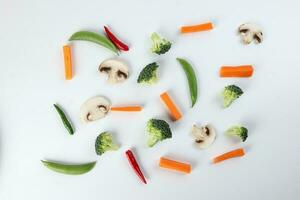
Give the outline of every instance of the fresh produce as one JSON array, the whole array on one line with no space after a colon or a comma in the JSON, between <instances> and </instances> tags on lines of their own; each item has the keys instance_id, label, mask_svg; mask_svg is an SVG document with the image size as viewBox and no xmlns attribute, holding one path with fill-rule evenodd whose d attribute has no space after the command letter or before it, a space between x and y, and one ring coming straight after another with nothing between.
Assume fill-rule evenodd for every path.
<instances>
[{"instance_id":1,"label":"fresh produce","mask_svg":"<svg viewBox=\"0 0 300 200\"><path fill-rule=\"evenodd\" d=\"M168 159L167 158L161 157L159 162L159 166L163 168L164 168L177 171L185 173L191 173L191 165L187 163L184 163Z\"/></svg>"},{"instance_id":2,"label":"fresh produce","mask_svg":"<svg viewBox=\"0 0 300 200\"><path fill-rule=\"evenodd\" d=\"M172 45L172 43L164 38L161 38L158 34L154 32L153 34L152 32L151 38L152 42L152 46L151 50L152 52L157 54L159 55L164 54L169 51Z\"/></svg>"},{"instance_id":3,"label":"fresh produce","mask_svg":"<svg viewBox=\"0 0 300 200\"><path fill-rule=\"evenodd\" d=\"M245 155L244 149L240 148L238 149L236 149L223 154L218 156L213 159L213 163L215 163L213 164L221 162L225 160L237 157L240 157Z\"/></svg>"},{"instance_id":4,"label":"fresh produce","mask_svg":"<svg viewBox=\"0 0 300 200\"><path fill-rule=\"evenodd\" d=\"M75 164L77 165L71 164L65 164L54 162L41 160L41 161L44 165L45 166L51 170L55 171L56 172L71 175L78 175L86 173L93 169L96 163L97 162L92 162L81 164Z\"/></svg>"},{"instance_id":5,"label":"fresh produce","mask_svg":"<svg viewBox=\"0 0 300 200\"><path fill-rule=\"evenodd\" d=\"M142 110L144 108L140 106L125 106L123 107L111 107L110 111L114 111L127 112L138 112Z\"/></svg>"},{"instance_id":6,"label":"fresh produce","mask_svg":"<svg viewBox=\"0 0 300 200\"><path fill-rule=\"evenodd\" d=\"M181 29L181 33L190 33L204 31L212 30L213 28L213 24L210 22L206 23L200 24L188 26L182 26Z\"/></svg>"},{"instance_id":7,"label":"fresh produce","mask_svg":"<svg viewBox=\"0 0 300 200\"><path fill-rule=\"evenodd\" d=\"M57 104L54 104L54 106L62 121L65 128L66 128L70 135L73 135L74 134L74 130L70 122L67 118L65 113L62 110Z\"/></svg>"},{"instance_id":8,"label":"fresh produce","mask_svg":"<svg viewBox=\"0 0 300 200\"><path fill-rule=\"evenodd\" d=\"M200 127L200 128L193 124L192 133L195 138L195 142L198 148L199 147L201 149L205 149L211 146L214 142L216 138L216 132L212 126L211 125L207 125Z\"/></svg>"},{"instance_id":9,"label":"fresh produce","mask_svg":"<svg viewBox=\"0 0 300 200\"><path fill-rule=\"evenodd\" d=\"M261 43L263 40L263 34L260 27L255 24L250 23L246 23L239 26L238 31L244 44L249 44L253 41L255 41L257 43Z\"/></svg>"},{"instance_id":10,"label":"fresh produce","mask_svg":"<svg viewBox=\"0 0 300 200\"><path fill-rule=\"evenodd\" d=\"M226 132L226 135L231 136L236 136L240 138L243 142L245 142L248 136L248 129L242 126L234 126L230 127Z\"/></svg>"},{"instance_id":11,"label":"fresh produce","mask_svg":"<svg viewBox=\"0 0 300 200\"><path fill-rule=\"evenodd\" d=\"M223 106L226 108L230 106L233 102L243 94L243 92L241 88L235 85L229 85L225 87L222 93L223 97Z\"/></svg>"},{"instance_id":12,"label":"fresh produce","mask_svg":"<svg viewBox=\"0 0 300 200\"><path fill-rule=\"evenodd\" d=\"M108 49L117 54L118 54L118 50L114 44L105 36L101 34L88 31L81 31L74 33L69 39L69 41L74 41L78 40L83 41L87 41L95 43L100 45Z\"/></svg>"},{"instance_id":13,"label":"fresh produce","mask_svg":"<svg viewBox=\"0 0 300 200\"><path fill-rule=\"evenodd\" d=\"M147 123L147 130L149 134L148 142L148 146L151 147L153 147L158 141L162 141L169 138L172 138L172 133L168 123L166 121L158 119L150 119Z\"/></svg>"},{"instance_id":14,"label":"fresh produce","mask_svg":"<svg viewBox=\"0 0 300 200\"><path fill-rule=\"evenodd\" d=\"M244 78L251 77L253 74L254 70L252 66L253 65L241 65L239 66L222 66L220 69L220 77L237 77Z\"/></svg>"},{"instance_id":15,"label":"fresh produce","mask_svg":"<svg viewBox=\"0 0 300 200\"><path fill-rule=\"evenodd\" d=\"M127 150L125 153L128 160L132 168L136 174L144 184L147 184L147 182L138 164L132 151L131 150Z\"/></svg>"},{"instance_id":16,"label":"fresh produce","mask_svg":"<svg viewBox=\"0 0 300 200\"><path fill-rule=\"evenodd\" d=\"M128 45L127 45L122 42L111 32L107 26L104 26L104 29L106 33L109 38L119 50L128 51L129 49Z\"/></svg>"},{"instance_id":17,"label":"fresh produce","mask_svg":"<svg viewBox=\"0 0 300 200\"><path fill-rule=\"evenodd\" d=\"M151 85L155 83L157 83L158 78L157 77L157 68L160 66L155 62L149 64L145 67L144 67L142 71L141 71L137 80L137 83L139 83Z\"/></svg>"},{"instance_id":18,"label":"fresh produce","mask_svg":"<svg viewBox=\"0 0 300 200\"><path fill-rule=\"evenodd\" d=\"M189 62L184 59L180 58L177 58L178 63L179 62L183 69L185 73L188 80L189 88L190 92L190 96L192 103L192 107L194 106L197 100L198 91L197 84L197 79L194 70Z\"/></svg>"},{"instance_id":19,"label":"fresh produce","mask_svg":"<svg viewBox=\"0 0 300 200\"><path fill-rule=\"evenodd\" d=\"M105 117L110 109L111 105L110 101L106 98L102 96L98 96L89 99L81 106L80 111L80 117L83 122L91 122L102 118Z\"/></svg>"},{"instance_id":20,"label":"fresh produce","mask_svg":"<svg viewBox=\"0 0 300 200\"><path fill-rule=\"evenodd\" d=\"M65 68L65 79L67 80L71 80L73 75L72 64L71 47L68 45L66 45L64 46L63 47L64 62Z\"/></svg>"},{"instance_id":21,"label":"fresh produce","mask_svg":"<svg viewBox=\"0 0 300 200\"><path fill-rule=\"evenodd\" d=\"M170 113L170 114L174 121L179 120L182 116L180 112L177 108L176 105L175 105L170 97L167 92L165 92L160 95L160 96L163 102L164 102Z\"/></svg>"},{"instance_id":22,"label":"fresh produce","mask_svg":"<svg viewBox=\"0 0 300 200\"><path fill-rule=\"evenodd\" d=\"M99 72L102 73L107 74L108 76L107 82L110 84L121 83L128 79L129 75L129 70L127 64L119 59L107 59L100 64L99 68Z\"/></svg>"},{"instance_id":23,"label":"fresh produce","mask_svg":"<svg viewBox=\"0 0 300 200\"><path fill-rule=\"evenodd\" d=\"M99 134L100 135L96 138L95 145L95 150L97 155L101 155L105 153L107 151L114 151L119 149L119 145L118 145L113 142L112 135L108 132L103 132Z\"/></svg>"}]
</instances>

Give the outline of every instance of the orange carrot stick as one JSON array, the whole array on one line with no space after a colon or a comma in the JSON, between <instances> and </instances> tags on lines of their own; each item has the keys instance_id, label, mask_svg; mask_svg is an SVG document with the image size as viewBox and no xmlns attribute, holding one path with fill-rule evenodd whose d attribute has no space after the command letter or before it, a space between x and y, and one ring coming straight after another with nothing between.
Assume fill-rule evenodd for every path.
<instances>
[{"instance_id":1,"label":"orange carrot stick","mask_svg":"<svg viewBox=\"0 0 300 200\"><path fill-rule=\"evenodd\" d=\"M231 158L240 157L245 155L244 149L240 148L238 149L236 149L223 154L218 156L213 159L213 162L214 164L220 162Z\"/></svg>"},{"instance_id":2,"label":"orange carrot stick","mask_svg":"<svg viewBox=\"0 0 300 200\"><path fill-rule=\"evenodd\" d=\"M242 65L240 66L222 66L220 70L220 77L251 77L254 71L252 65Z\"/></svg>"},{"instance_id":3,"label":"orange carrot stick","mask_svg":"<svg viewBox=\"0 0 300 200\"><path fill-rule=\"evenodd\" d=\"M111 107L111 109L109 110L114 111L129 112L137 112L142 110L142 107L140 106L126 106L122 107Z\"/></svg>"},{"instance_id":4,"label":"orange carrot stick","mask_svg":"<svg viewBox=\"0 0 300 200\"><path fill-rule=\"evenodd\" d=\"M182 116L181 114L174 103L173 102L171 98L169 96L167 92L165 92L160 95L160 96L162 100L165 104L169 110L171 117L175 120L173 121L179 120Z\"/></svg>"},{"instance_id":5,"label":"orange carrot stick","mask_svg":"<svg viewBox=\"0 0 300 200\"><path fill-rule=\"evenodd\" d=\"M65 79L68 80L72 79L72 74L73 76L72 69L72 64L71 51L71 47L69 45L65 45L64 47L63 45L64 62L65 66Z\"/></svg>"},{"instance_id":6,"label":"orange carrot stick","mask_svg":"<svg viewBox=\"0 0 300 200\"><path fill-rule=\"evenodd\" d=\"M163 168L174 170L186 173L190 173L191 171L191 165L189 164L176 161L172 160L162 157L160 159L159 166Z\"/></svg>"},{"instance_id":7,"label":"orange carrot stick","mask_svg":"<svg viewBox=\"0 0 300 200\"><path fill-rule=\"evenodd\" d=\"M210 22L207 23L194 25L188 26L182 26L181 29L181 33L189 33L196 32L205 31L212 30L213 28L213 24Z\"/></svg>"}]
</instances>

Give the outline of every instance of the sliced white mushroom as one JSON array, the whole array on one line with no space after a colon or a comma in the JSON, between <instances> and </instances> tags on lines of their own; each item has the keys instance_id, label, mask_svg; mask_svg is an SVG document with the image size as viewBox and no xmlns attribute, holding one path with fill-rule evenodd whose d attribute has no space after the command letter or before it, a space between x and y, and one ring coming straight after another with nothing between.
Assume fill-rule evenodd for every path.
<instances>
[{"instance_id":1,"label":"sliced white mushroom","mask_svg":"<svg viewBox=\"0 0 300 200\"><path fill-rule=\"evenodd\" d=\"M80 116L81 120L85 122L89 122L97 120L102 118L106 116L110 109L111 105L110 101L106 98L101 96L97 96L89 99L81 106L80 112Z\"/></svg>"},{"instance_id":2,"label":"sliced white mushroom","mask_svg":"<svg viewBox=\"0 0 300 200\"><path fill-rule=\"evenodd\" d=\"M99 69L100 73L104 73L108 75L108 77L107 82L111 84L119 83L123 82L127 79L129 75L129 71L128 67L123 61L116 59L109 59L104 61L100 64Z\"/></svg>"},{"instance_id":3,"label":"sliced white mushroom","mask_svg":"<svg viewBox=\"0 0 300 200\"><path fill-rule=\"evenodd\" d=\"M243 42L246 44L250 44L253 40L257 43L261 43L263 40L263 34L260 27L255 24L250 23L247 23L240 25L238 30Z\"/></svg>"},{"instance_id":4,"label":"sliced white mushroom","mask_svg":"<svg viewBox=\"0 0 300 200\"><path fill-rule=\"evenodd\" d=\"M201 149L205 149L212 145L216 138L216 133L214 129L211 125L206 125L201 127L197 127L195 124L192 129L192 133L195 138L195 140L196 146L200 148Z\"/></svg>"}]
</instances>

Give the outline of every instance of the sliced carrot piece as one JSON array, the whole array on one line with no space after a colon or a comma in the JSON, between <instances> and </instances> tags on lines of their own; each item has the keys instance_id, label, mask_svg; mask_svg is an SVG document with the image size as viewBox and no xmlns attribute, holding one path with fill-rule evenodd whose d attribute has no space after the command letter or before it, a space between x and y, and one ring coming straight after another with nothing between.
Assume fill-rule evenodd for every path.
<instances>
[{"instance_id":1,"label":"sliced carrot piece","mask_svg":"<svg viewBox=\"0 0 300 200\"><path fill-rule=\"evenodd\" d=\"M181 33L189 33L196 32L205 31L212 30L213 28L213 24L211 22L200 24L188 26L182 26L181 29Z\"/></svg>"},{"instance_id":2,"label":"sliced carrot piece","mask_svg":"<svg viewBox=\"0 0 300 200\"><path fill-rule=\"evenodd\" d=\"M64 61L65 69L65 79L68 80L72 79L73 74L72 65L71 48L69 45L65 45L66 46L63 46Z\"/></svg>"},{"instance_id":3,"label":"sliced carrot piece","mask_svg":"<svg viewBox=\"0 0 300 200\"><path fill-rule=\"evenodd\" d=\"M254 71L252 65L241 65L239 66L222 66L220 70L220 77L251 77Z\"/></svg>"},{"instance_id":4,"label":"sliced carrot piece","mask_svg":"<svg viewBox=\"0 0 300 200\"><path fill-rule=\"evenodd\" d=\"M174 121L179 120L182 116L180 112L177 108L176 105L175 105L170 97L167 92L165 92L160 95L160 96L163 102L164 102L168 109L170 113L170 114Z\"/></svg>"},{"instance_id":5,"label":"sliced carrot piece","mask_svg":"<svg viewBox=\"0 0 300 200\"><path fill-rule=\"evenodd\" d=\"M126 106L122 107L111 107L111 109L109 110L114 111L133 112L137 112L142 110L142 107L140 106Z\"/></svg>"},{"instance_id":6,"label":"sliced carrot piece","mask_svg":"<svg viewBox=\"0 0 300 200\"><path fill-rule=\"evenodd\" d=\"M213 162L214 164L225 160L237 157L240 157L245 155L244 149L240 148L238 149L236 149L223 154L218 156L213 159Z\"/></svg>"},{"instance_id":7,"label":"sliced carrot piece","mask_svg":"<svg viewBox=\"0 0 300 200\"><path fill-rule=\"evenodd\" d=\"M187 163L184 163L172 160L162 157L161 157L159 162L159 166L163 168L174 170L186 173L190 173L191 171L191 165Z\"/></svg>"}]
</instances>

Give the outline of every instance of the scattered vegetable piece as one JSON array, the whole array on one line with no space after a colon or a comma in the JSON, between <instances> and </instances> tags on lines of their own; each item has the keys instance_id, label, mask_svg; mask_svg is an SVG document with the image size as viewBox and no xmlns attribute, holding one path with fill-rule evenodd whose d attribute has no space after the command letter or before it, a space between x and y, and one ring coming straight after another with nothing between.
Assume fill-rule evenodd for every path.
<instances>
[{"instance_id":1,"label":"scattered vegetable piece","mask_svg":"<svg viewBox=\"0 0 300 200\"><path fill-rule=\"evenodd\" d=\"M191 165L189 164L176 161L172 160L162 157L161 157L159 162L159 166L163 168L169 169L185 173L190 173L191 171Z\"/></svg>"},{"instance_id":2,"label":"scattered vegetable piece","mask_svg":"<svg viewBox=\"0 0 300 200\"><path fill-rule=\"evenodd\" d=\"M74 130L70 122L67 118L65 113L62 110L57 104L54 104L54 106L60 117L62 121L65 128L66 128L70 135L73 135L74 134Z\"/></svg>"},{"instance_id":3,"label":"scattered vegetable piece","mask_svg":"<svg viewBox=\"0 0 300 200\"><path fill-rule=\"evenodd\" d=\"M66 46L63 46L64 61L65 69L65 79L67 80L71 80L73 75L72 64L71 47L69 45L65 45Z\"/></svg>"},{"instance_id":4,"label":"scattered vegetable piece","mask_svg":"<svg viewBox=\"0 0 300 200\"><path fill-rule=\"evenodd\" d=\"M163 102L164 102L168 109L174 121L179 120L182 116L180 112L177 108L176 105L175 105L170 97L167 92L165 92L160 95L160 96Z\"/></svg>"},{"instance_id":5,"label":"scattered vegetable piece","mask_svg":"<svg viewBox=\"0 0 300 200\"><path fill-rule=\"evenodd\" d=\"M218 156L213 159L213 163L215 164L216 163L221 162L225 160L237 157L240 157L245 155L244 149L240 148L238 149L236 149L223 154Z\"/></svg>"},{"instance_id":6,"label":"scattered vegetable piece","mask_svg":"<svg viewBox=\"0 0 300 200\"><path fill-rule=\"evenodd\" d=\"M147 123L147 130L149 134L148 142L148 146L151 147L153 147L158 141L162 141L169 138L172 138L172 133L168 123L166 121L158 119L150 119Z\"/></svg>"},{"instance_id":7,"label":"scattered vegetable piece","mask_svg":"<svg viewBox=\"0 0 300 200\"><path fill-rule=\"evenodd\" d=\"M143 108L140 106L126 106L122 107L111 107L111 109L109 110L113 111L128 112L138 112L142 110Z\"/></svg>"},{"instance_id":8,"label":"scattered vegetable piece","mask_svg":"<svg viewBox=\"0 0 300 200\"><path fill-rule=\"evenodd\" d=\"M195 125L194 124L192 131L193 136L196 138L195 141L196 145L201 149L205 149L211 146L214 142L216 138L216 132L214 128L210 125L206 125L201 127L200 128Z\"/></svg>"},{"instance_id":9,"label":"scattered vegetable piece","mask_svg":"<svg viewBox=\"0 0 300 200\"><path fill-rule=\"evenodd\" d=\"M128 45L127 45L122 42L111 32L107 26L104 26L104 29L106 33L109 38L114 44L117 48L124 51L128 51L129 49Z\"/></svg>"},{"instance_id":10,"label":"scattered vegetable piece","mask_svg":"<svg viewBox=\"0 0 300 200\"><path fill-rule=\"evenodd\" d=\"M95 144L95 148L96 154L101 156L103 154L107 151L114 151L119 149L119 145L117 145L113 142L112 135L108 132L103 132L99 134L99 135L96 139Z\"/></svg>"},{"instance_id":11,"label":"scattered vegetable piece","mask_svg":"<svg viewBox=\"0 0 300 200\"><path fill-rule=\"evenodd\" d=\"M248 129L242 126L234 126L230 127L226 132L226 135L231 136L237 136L244 142L245 142L248 136Z\"/></svg>"},{"instance_id":12,"label":"scattered vegetable piece","mask_svg":"<svg viewBox=\"0 0 300 200\"><path fill-rule=\"evenodd\" d=\"M181 33L190 33L204 31L212 30L213 28L213 24L210 22L206 23L200 24L188 26L182 26L181 29Z\"/></svg>"},{"instance_id":13,"label":"scattered vegetable piece","mask_svg":"<svg viewBox=\"0 0 300 200\"><path fill-rule=\"evenodd\" d=\"M241 88L235 85L229 85L225 87L222 94L223 96L223 106L226 108L230 106L233 102L243 94L243 92Z\"/></svg>"},{"instance_id":14,"label":"scattered vegetable piece","mask_svg":"<svg viewBox=\"0 0 300 200\"><path fill-rule=\"evenodd\" d=\"M238 29L240 35L244 44L250 44L253 40L257 43L261 43L263 40L263 34L260 27L259 27L255 24L250 23L246 23L241 25L240 25Z\"/></svg>"},{"instance_id":15,"label":"scattered vegetable piece","mask_svg":"<svg viewBox=\"0 0 300 200\"><path fill-rule=\"evenodd\" d=\"M158 54L159 55L164 54L169 51L172 45L172 43L164 38L161 38L158 34L154 32L153 34L152 32L151 39L153 44L152 45L151 51L154 53Z\"/></svg>"},{"instance_id":16,"label":"scattered vegetable piece","mask_svg":"<svg viewBox=\"0 0 300 200\"><path fill-rule=\"evenodd\" d=\"M131 166L135 172L136 174L144 184L147 184L147 182L138 164L132 151L131 150L127 150L126 153L127 158Z\"/></svg>"},{"instance_id":17,"label":"scattered vegetable piece","mask_svg":"<svg viewBox=\"0 0 300 200\"><path fill-rule=\"evenodd\" d=\"M102 96L98 96L89 99L81 106L80 111L80 116L81 120L85 122L89 122L97 120L102 118L105 117L110 109L111 105L110 101L106 98Z\"/></svg>"},{"instance_id":18,"label":"scattered vegetable piece","mask_svg":"<svg viewBox=\"0 0 300 200\"><path fill-rule=\"evenodd\" d=\"M56 172L71 175L78 175L86 173L93 169L96 163L97 162L93 162L81 164L72 165L70 164L62 164L60 163L47 161L41 160L41 161L44 165L45 166L50 169Z\"/></svg>"},{"instance_id":19,"label":"scattered vegetable piece","mask_svg":"<svg viewBox=\"0 0 300 200\"><path fill-rule=\"evenodd\" d=\"M155 62L149 64L145 67L144 67L142 71L141 71L137 80L137 83L147 84L151 85L157 83L158 78L157 77L157 68L160 66Z\"/></svg>"},{"instance_id":20,"label":"scattered vegetable piece","mask_svg":"<svg viewBox=\"0 0 300 200\"><path fill-rule=\"evenodd\" d=\"M253 65L242 65L240 66L222 66L220 70L220 77L242 77L240 78L251 77L253 74L254 70L252 66Z\"/></svg>"},{"instance_id":21,"label":"scattered vegetable piece","mask_svg":"<svg viewBox=\"0 0 300 200\"><path fill-rule=\"evenodd\" d=\"M101 34L96 33L88 31L81 31L74 33L69 39L69 41L77 41L75 40L87 41L95 43L100 45L108 49L117 54L118 54L118 50L114 44L105 36Z\"/></svg>"},{"instance_id":22,"label":"scattered vegetable piece","mask_svg":"<svg viewBox=\"0 0 300 200\"><path fill-rule=\"evenodd\" d=\"M99 72L107 74L108 76L107 82L110 84L121 83L128 79L129 75L129 70L127 64L119 59L107 59L100 64L99 68Z\"/></svg>"},{"instance_id":23,"label":"scattered vegetable piece","mask_svg":"<svg viewBox=\"0 0 300 200\"><path fill-rule=\"evenodd\" d=\"M197 86L197 79L194 71L190 63L184 59L180 58L177 58L178 63L179 62L183 69L185 73L188 80L189 88L190 92L190 96L192 103L192 107L194 106L197 100L198 89Z\"/></svg>"}]
</instances>

